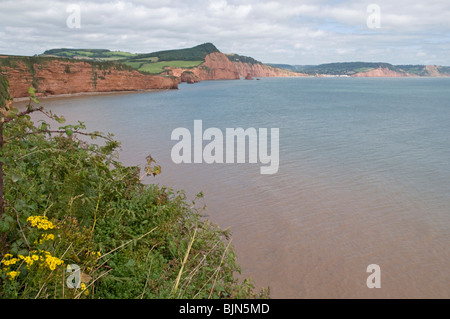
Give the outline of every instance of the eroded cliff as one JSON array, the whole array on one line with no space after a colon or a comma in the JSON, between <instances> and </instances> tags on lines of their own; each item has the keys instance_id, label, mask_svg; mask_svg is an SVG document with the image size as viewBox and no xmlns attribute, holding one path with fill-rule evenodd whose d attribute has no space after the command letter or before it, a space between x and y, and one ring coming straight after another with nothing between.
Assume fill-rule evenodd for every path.
<instances>
[{"instance_id":1,"label":"eroded cliff","mask_svg":"<svg viewBox=\"0 0 450 319\"><path fill-rule=\"evenodd\" d=\"M411 76L411 75L405 72L399 72L391 70L387 68L379 68L365 72L363 72L352 75L354 77L407 77Z\"/></svg>"},{"instance_id":2,"label":"eroded cliff","mask_svg":"<svg viewBox=\"0 0 450 319\"><path fill-rule=\"evenodd\" d=\"M307 75L286 70L259 63L253 63L255 64L240 62L238 62L232 62L236 68L241 78L242 77L246 77L249 75L253 77L292 77L305 76Z\"/></svg>"},{"instance_id":3,"label":"eroded cliff","mask_svg":"<svg viewBox=\"0 0 450 319\"><path fill-rule=\"evenodd\" d=\"M56 59L43 59L0 57L0 59L8 59L8 63L1 63L1 70L10 83L10 93L13 98L27 97L29 87L34 86L39 95L52 95L97 92L128 91L133 91L155 89L178 89L178 80L171 77L143 74L135 70L127 69L120 65L97 63L90 63L83 61Z\"/></svg>"},{"instance_id":4,"label":"eroded cliff","mask_svg":"<svg viewBox=\"0 0 450 319\"><path fill-rule=\"evenodd\" d=\"M248 77L290 77L305 76L305 74L296 73L290 71L272 67L261 63L247 63L239 61L232 61L224 54L220 52L216 52L210 54L205 57L205 62L194 68L187 69L181 68L168 68L166 74L172 75L178 78L180 82L193 83L210 80L233 80Z\"/></svg>"},{"instance_id":5,"label":"eroded cliff","mask_svg":"<svg viewBox=\"0 0 450 319\"><path fill-rule=\"evenodd\" d=\"M222 53L216 52L206 55L205 62L196 67L187 69L183 68L168 68L167 73L178 78L180 82L186 82L191 83L210 80L231 80L240 79L239 74L232 62Z\"/></svg>"}]
</instances>

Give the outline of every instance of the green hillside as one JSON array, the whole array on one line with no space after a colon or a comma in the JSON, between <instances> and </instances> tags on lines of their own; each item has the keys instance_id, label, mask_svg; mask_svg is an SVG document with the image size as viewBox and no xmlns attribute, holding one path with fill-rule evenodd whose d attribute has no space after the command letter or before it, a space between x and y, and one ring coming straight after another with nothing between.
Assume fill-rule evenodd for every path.
<instances>
[{"instance_id":1,"label":"green hillside","mask_svg":"<svg viewBox=\"0 0 450 319\"><path fill-rule=\"evenodd\" d=\"M163 72L166 67L187 68L195 67L204 62L206 56L211 53L220 52L212 43L206 43L205 44L199 45L192 48L173 50L160 51L146 54L140 54L126 59L123 63L144 72L155 74L159 74Z\"/></svg>"},{"instance_id":2,"label":"green hillside","mask_svg":"<svg viewBox=\"0 0 450 319\"><path fill-rule=\"evenodd\" d=\"M209 54L217 52L221 52L211 43L205 43L191 48L172 50L161 51L145 54L140 54L127 60L130 62L137 60L149 59L155 59L155 58L159 61L197 61L201 60L204 61L205 57Z\"/></svg>"},{"instance_id":3,"label":"green hillside","mask_svg":"<svg viewBox=\"0 0 450 319\"><path fill-rule=\"evenodd\" d=\"M114 61L119 62L139 71L154 74L159 74L163 72L166 67L192 68L197 66L204 62L206 55L216 52L220 52L212 43L205 43L191 48L161 51L143 54L137 54L125 52L100 49L54 49L45 51L42 56L58 57L65 58L74 58L86 60L101 61Z\"/></svg>"},{"instance_id":4,"label":"green hillside","mask_svg":"<svg viewBox=\"0 0 450 319\"><path fill-rule=\"evenodd\" d=\"M315 66L307 66L299 67L296 71L309 74L316 74L339 75L352 75L358 73L370 71L374 69L380 68L384 68L401 73L405 73L405 71L391 64L378 62L374 63L370 62L347 62L343 63L335 63L323 64Z\"/></svg>"},{"instance_id":5,"label":"green hillside","mask_svg":"<svg viewBox=\"0 0 450 319\"><path fill-rule=\"evenodd\" d=\"M117 51L112 51L104 49L67 49L64 48L60 49L54 49L45 51L42 55L45 56L53 56L65 58L75 58L91 60L110 61L119 60L123 60L138 55L132 53Z\"/></svg>"},{"instance_id":6,"label":"green hillside","mask_svg":"<svg viewBox=\"0 0 450 319\"><path fill-rule=\"evenodd\" d=\"M253 58L236 54L226 54L226 55L231 62L238 62L247 63L252 65L257 64L262 64L262 62L258 61Z\"/></svg>"}]
</instances>

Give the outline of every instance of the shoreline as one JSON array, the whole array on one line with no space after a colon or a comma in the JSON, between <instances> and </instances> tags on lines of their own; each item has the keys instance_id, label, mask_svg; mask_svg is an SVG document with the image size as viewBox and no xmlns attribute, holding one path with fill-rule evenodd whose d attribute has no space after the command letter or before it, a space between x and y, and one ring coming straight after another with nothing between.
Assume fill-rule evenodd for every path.
<instances>
[{"instance_id":1,"label":"shoreline","mask_svg":"<svg viewBox=\"0 0 450 319\"><path fill-rule=\"evenodd\" d=\"M120 91L88 92L71 93L67 94L61 94L42 96L37 96L38 100L42 100L62 98L62 99L75 97L92 96L115 95L139 93L153 93L167 91L171 89L146 89L144 90L134 90ZM17 103L29 101L30 97L20 97L18 98L13 98L13 103Z\"/></svg>"}]
</instances>

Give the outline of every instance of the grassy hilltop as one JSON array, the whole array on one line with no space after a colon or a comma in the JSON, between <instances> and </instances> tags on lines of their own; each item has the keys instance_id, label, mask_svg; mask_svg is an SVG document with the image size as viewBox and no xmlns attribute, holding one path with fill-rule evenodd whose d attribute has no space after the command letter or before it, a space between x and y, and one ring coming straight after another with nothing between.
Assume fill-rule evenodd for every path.
<instances>
[{"instance_id":1,"label":"grassy hilltop","mask_svg":"<svg viewBox=\"0 0 450 319\"><path fill-rule=\"evenodd\" d=\"M54 49L45 51L43 56L49 56L66 58L70 58L99 61L113 61L121 63L143 72L154 74L159 74L163 72L165 67L188 68L196 67L204 62L206 55L219 51L212 43L206 43L192 48L173 50L169 50L143 54L139 54L99 49Z\"/></svg>"}]
</instances>

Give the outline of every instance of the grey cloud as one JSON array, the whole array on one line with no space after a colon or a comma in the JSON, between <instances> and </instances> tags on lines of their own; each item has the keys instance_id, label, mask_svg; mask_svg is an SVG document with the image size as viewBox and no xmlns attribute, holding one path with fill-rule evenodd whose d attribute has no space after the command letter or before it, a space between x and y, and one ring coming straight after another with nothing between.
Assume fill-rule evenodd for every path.
<instances>
[{"instance_id":1,"label":"grey cloud","mask_svg":"<svg viewBox=\"0 0 450 319\"><path fill-rule=\"evenodd\" d=\"M134 0L73 1L81 7L81 29L69 29L66 24L67 14L66 9L70 2L57 0L42 0L38 2L26 0L1 0L0 5L0 54L32 55L41 53L46 49L61 47L103 48L135 52L144 52L193 46L205 42L212 42L223 51L248 55L265 62L277 62L297 64L310 64L352 60L383 61L394 63L423 63L450 64L448 57L450 26L450 1L431 0L426 2L415 0L373 0L367 1L345 0L300 1L288 0L279 1L233 0L201 0L197 1L165 0L154 1ZM366 24L367 16L366 7L375 2L381 9L381 29L369 29Z\"/></svg>"}]
</instances>

